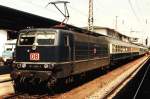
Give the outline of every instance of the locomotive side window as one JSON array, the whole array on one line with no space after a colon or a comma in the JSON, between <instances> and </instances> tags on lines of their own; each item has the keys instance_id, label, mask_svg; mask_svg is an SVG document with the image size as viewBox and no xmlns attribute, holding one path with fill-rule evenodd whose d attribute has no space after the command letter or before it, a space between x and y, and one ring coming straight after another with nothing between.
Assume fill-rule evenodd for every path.
<instances>
[{"instance_id":1,"label":"locomotive side window","mask_svg":"<svg viewBox=\"0 0 150 99\"><path fill-rule=\"evenodd\" d=\"M54 45L55 35L54 33L50 34L38 34L37 37L37 41L38 45Z\"/></svg>"},{"instance_id":2,"label":"locomotive side window","mask_svg":"<svg viewBox=\"0 0 150 99\"><path fill-rule=\"evenodd\" d=\"M69 37L66 35L64 35L64 46L69 46Z\"/></svg>"}]
</instances>

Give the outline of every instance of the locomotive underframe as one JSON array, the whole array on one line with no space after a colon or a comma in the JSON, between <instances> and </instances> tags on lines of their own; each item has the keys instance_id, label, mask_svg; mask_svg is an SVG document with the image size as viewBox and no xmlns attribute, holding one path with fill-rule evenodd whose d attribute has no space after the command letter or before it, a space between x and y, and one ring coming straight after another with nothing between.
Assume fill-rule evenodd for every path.
<instances>
[{"instance_id":1,"label":"locomotive underframe","mask_svg":"<svg viewBox=\"0 0 150 99\"><path fill-rule=\"evenodd\" d=\"M71 62L67 62L55 63L53 68L49 69L47 68L46 70L45 68L41 69L37 66L39 65L40 66L45 64L43 63L37 63L39 64L35 63L33 64L24 62L17 62L16 65L21 63L27 66L29 65L27 64L34 65L32 66L36 65L40 70L36 70L36 69L32 67L32 69L31 69L28 67L24 68L25 67L20 67L11 73L12 78L16 78L14 79L20 78L20 80L23 79L32 78L32 80L35 79L39 79L40 82L47 81L52 77L55 77L57 79L66 78L72 75L74 75L81 74L81 73L96 69L106 67L104 66L109 66L109 57L105 57L103 58L99 58L84 60L77 61ZM26 68L27 68L29 69L27 70Z\"/></svg>"}]
</instances>

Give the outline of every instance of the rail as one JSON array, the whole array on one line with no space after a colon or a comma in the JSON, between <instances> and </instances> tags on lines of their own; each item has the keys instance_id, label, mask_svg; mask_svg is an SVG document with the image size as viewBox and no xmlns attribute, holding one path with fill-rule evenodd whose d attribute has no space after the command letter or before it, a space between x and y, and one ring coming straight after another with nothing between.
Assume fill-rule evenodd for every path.
<instances>
[{"instance_id":1,"label":"rail","mask_svg":"<svg viewBox=\"0 0 150 99\"><path fill-rule=\"evenodd\" d=\"M5 99L42 99L46 97L47 96L49 95L47 94L40 95L36 95L34 96L35 95L32 96L28 94L25 92L19 92L21 93L17 93L9 96L2 97Z\"/></svg>"},{"instance_id":2,"label":"rail","mask_svg":"<svg viewBox=\"0 0 150 99\"><path fill-rule=\"evenodd\" d=\"M148 64L148 66L141 81L137 89L133 98L133 99L137 99L136 98L140 90L146 76L149 70L150 66L150 64Z\"/></svg>"}]
</instances>

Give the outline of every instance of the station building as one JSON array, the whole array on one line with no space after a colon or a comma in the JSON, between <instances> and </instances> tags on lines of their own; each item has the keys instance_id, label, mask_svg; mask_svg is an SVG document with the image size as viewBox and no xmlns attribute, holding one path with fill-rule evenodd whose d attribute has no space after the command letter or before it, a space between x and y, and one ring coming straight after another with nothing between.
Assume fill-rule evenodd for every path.
<instances>
[{"instance_id":1,"label":"station building","mask_svg":"<svg viewBox=\"0 0 150 99\"><path fill-rule=\"evenodd\" d=\"M125 36L127 35L122 34L119 32L113 29L106 27L94 26L94 30L93 28L94 32L108 36L122 41L127 42L131 42L131 37Z\"/></svg>"},{"instance_id":2,"label":"station building","mask_svg":"<svg viewBox=\"0 0 150 99\"><path fill-rule=\"evenodd\" d=\"M4 29L0 29L0 57L2 57L2 52L3 52L5 48L5 45L8 41L9 43L11 39L12 40L16 39L17 34L18 35L16 31L8 30Z\"/></svg>"},{"instance_id":3,"label":"station building","mask_svg":"<svg viewBox=\"0 0 150 99\"><path fill-rule=\"evenodd\" d=\"M5 30L0 30L0 57L2 57L2 53L4 49L4 45L7 41L7 31Z\"/></svg>"}]
</instances>

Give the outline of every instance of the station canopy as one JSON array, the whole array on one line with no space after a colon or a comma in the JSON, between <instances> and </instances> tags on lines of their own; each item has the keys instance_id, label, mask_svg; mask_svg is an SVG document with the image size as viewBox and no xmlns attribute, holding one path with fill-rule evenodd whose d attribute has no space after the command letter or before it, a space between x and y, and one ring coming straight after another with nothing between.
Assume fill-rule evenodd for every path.
<instances>
[{"instance_id":1,"label":"station canopy","mask_svg":"<svg viewBox=\"0 0 150 99\"><path fill-rule=\"evenodd\" d=\"M60 23L60 22L50 19L46 18L40 16L25 12L10 8L3 6L0 5L0 28L3 29L18 30L23 29L28 27L32 27L47 28Z\"/></svg>"},{"instance_id":2,"label":"station canopy","mask_svg":"<svg viewBox=\"0 0 150 99\"><path fill-rule=\"evenodd\" d=\"M26 12L21 11L16 9L11 8L1 5L0 6L0 29L4 29L9 31L12 32L12 31L16 31L27 28L27 27L34 28L50 28L61 23L61 22L48 18L47 18L40 16L36 15ZM80 28L72 25L65 24L65 26L71 30L81 32L94 34L94 33L89 31L85 29ZM12 36L16 34L13 32L13 35Z\"/></svg>"}]
</instances>

